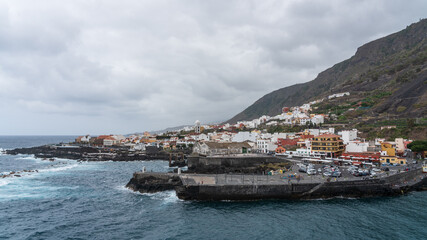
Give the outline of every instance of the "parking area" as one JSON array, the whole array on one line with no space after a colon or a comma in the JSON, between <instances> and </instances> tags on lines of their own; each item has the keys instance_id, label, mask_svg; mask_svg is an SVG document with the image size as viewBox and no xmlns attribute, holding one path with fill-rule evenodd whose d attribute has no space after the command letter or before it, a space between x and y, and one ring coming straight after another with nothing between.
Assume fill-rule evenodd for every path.
<instances>
[{"instance_id":1,"label":"parking area","mask_svg":"<svg viewBox=\"0 0 427 240\"><path fill-rule=\"evenodd\" d=\"M401 166L387 166L375 167L375 166L363 168L355 166L350 165L342 166L319 164L310 164L311 166L309 168L308 164L304 164L305 166L305 172L301 164L294 164L289 171L285 172L284 175L297 175L301 176L301 180L307 180L312 182L333 181L337 181L358 180L378 178L389 176L400 172L410 170L415 168L419 168L422 166L419 164L414 164L411 162L410 164ZM335 171L340 173L332 174L328 174ZM316 171L310 170L308 169L313 169Z\"/></svg>"}]
</instances>

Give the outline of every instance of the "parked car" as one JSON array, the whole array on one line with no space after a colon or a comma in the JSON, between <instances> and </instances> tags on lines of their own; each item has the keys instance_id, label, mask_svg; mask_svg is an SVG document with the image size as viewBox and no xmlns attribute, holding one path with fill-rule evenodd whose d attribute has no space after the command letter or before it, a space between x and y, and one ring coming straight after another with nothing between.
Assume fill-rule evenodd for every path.
<instances>
[{"instance_id":1,"label":"parked car","mask_svg":"<svg viewBox=\"0 0 427 240\"><path fill-rule=\"evenodd\" d=\"M307 168L303 165L301 166L300 166L298 170L299 172L303 172L306 173L307 172Z\"/></svg>"},{"instance_id":2,"label":"parked car","mask_svg":"<svg viewBox=\"0 0 427 240\"><path fill-rule=\"evenodd\" d=\"M311 168L307 170L307 174L310 175L315 175L317 173L315 169L313 168Z\"/></svg>"},{"instance_id":3,"label":"parked car","mask_svg":"<svg viewBox=\"0 0 427 240\"><path fill-rule=\"evenodd\" d=\"M331 177L340 177L341 176L341 172L339 171L335 171L331 173Z\"/></svg>"},{"instance_id":4,"label":"parked car","mask_svg":"<svg viewBox=\"0 0 427 240\"><path fill-rule=\"evenodd\" d=\"M329 171L324 171L323 174L323 176L328 177L329 177L333 174Z\"/></svg>"}]
</instances>

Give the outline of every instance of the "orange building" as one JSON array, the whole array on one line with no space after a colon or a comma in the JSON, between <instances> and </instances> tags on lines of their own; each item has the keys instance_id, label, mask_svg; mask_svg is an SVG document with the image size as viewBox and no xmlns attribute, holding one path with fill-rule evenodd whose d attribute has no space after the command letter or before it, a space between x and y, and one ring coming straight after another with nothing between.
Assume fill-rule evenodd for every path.
<instances>
[{"instance_id":1,"label":"orange building","mask_svg":"<svg viewBox=\"0 0 427 240\"><path fill-rule=\"evenodd\" d=\"M318 136L317 136L312 139L311 148L312 153L323 154L325 154L327 158L328 157L338 157L345 151L343 141L340 137L340 136L333 134L323 134Z\"/></svg>"},{"instance_id":2,"label":"orange building","mask_svg":"<svg viewBox=\"0 0 427 240\"><path fill-rule=\"evenodd\" d=\"M285 153L286 151L286 149L280 146L276 148L275 152L281 154L281 153Z\"/></svg>"}]
</instances>

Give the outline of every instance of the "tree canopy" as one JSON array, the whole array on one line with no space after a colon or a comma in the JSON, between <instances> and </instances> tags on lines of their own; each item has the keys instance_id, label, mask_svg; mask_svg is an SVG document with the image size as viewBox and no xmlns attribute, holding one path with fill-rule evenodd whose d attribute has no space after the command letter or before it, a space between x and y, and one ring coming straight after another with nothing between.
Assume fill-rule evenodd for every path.
<instances>
[{"instance_id":1,"label":"tree canopy","mask_svg":"<svg viewBox=\"0 0 427 240\"><path fill-rule=\"evenodd\" d=\"M408 145L407 147L411 149L414 152L418 152L427 151L427 140L419 140L415 141L409 144Z\"/></svg>"}]
</instances>

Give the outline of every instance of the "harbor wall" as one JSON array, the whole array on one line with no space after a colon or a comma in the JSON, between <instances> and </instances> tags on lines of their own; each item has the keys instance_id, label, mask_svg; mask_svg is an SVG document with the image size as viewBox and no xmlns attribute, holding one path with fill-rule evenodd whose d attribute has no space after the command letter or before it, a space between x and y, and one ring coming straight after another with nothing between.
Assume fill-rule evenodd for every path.
<instances>
[{"instance_id":1,"label":"harbor wall","mask_svg":"<svg viewBox=\"0 0 427 240\"><path fill-rule=\"evenodd\" d=\"M401 192L393 189L382 181L366 182L361 181L355 182L337 182L319 184L315 183L293 184L261 185L182 185L175 188L178 198L185 200L247 200L270 199L308 199L329 198L341 196L342 197L356 197L379 196L389 196L398 194Z\"/></svg>"},{"instance_id":2,"label":"harbor wall","mask_svg":"<svg viewBox=\"0 0 427 240\"><path fill-rule=\"evenodd\" d=\"M349 197L354 198L380 196L390 196L399 195L414 190L421 190L425 188L427 181L421 169L415 169L407 172L402 172L385 178L377 179L343 181L315 183L263 184L234 184L182 185L176 187L177 196L181 199L188 200L246 200L269 199L314 199L340 197Z\"/></svg>"},{"instance_id":3,"label":"harbor wall","mask_svg":"<svg viewBox=\"0 0 427 240\"><path fill-rule=\"evenodd\" d=\"M260 184L257 182L249 183L246 181L241 181L244 183L221 183L219 175L211 174L183 174L181 175L173 173L145 173L139 172L135 173L129 182L126 187L142 193L150 193L168 190L175 190L178 198L185 200L248 200L271 199L321 199L337 197L349 197L354 198L380 196L393 196L403 194L410 191L417 190L424 190L427 185L427 176L421 169L418 169L407 172L403 172L387 177L379 179L358 180L314 183L300 183L284 182L280 183L269 181ZM241 175L243 180L245 176L253 180L253 175Z\"/></svg>"}]
</instances>

